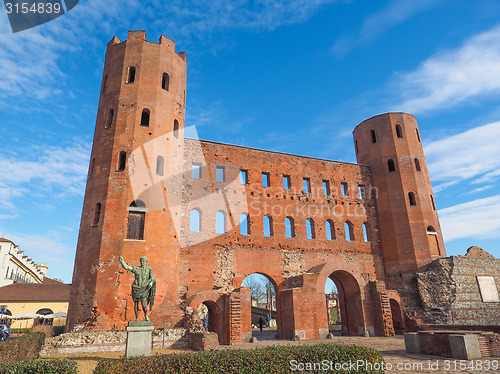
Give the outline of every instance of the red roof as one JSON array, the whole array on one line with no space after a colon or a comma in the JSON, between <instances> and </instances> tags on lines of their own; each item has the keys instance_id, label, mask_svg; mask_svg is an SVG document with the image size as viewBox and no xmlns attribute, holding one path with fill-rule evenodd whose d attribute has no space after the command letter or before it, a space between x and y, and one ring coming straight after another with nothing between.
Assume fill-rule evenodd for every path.
<instances>
[{"instance_id":1,"label":"red roof","mask_svg":"<svg viewBox=\"0 0 500 374\"><path fill-rule=\"evenodd\" d=\"M52 301L69 302L70 291L71 285L62 283L49 278L44 278L44 284L24 283L17 283L5 286L0 288L0 303L11 301L11 302L20 301Z\"/></svg>"}]
</instances>

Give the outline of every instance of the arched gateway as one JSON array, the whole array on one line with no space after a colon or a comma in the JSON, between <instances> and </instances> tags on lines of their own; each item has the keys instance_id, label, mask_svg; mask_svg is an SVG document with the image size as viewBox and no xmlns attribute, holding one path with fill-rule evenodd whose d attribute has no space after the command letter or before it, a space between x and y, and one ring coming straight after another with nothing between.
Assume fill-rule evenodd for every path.
<instances>
[{"instance_id":1,"label":"arched gateway","mask_svg":"<svg viewBox=\"0 0 500 374\"><path fill-rule=\"evenodd\" d=\"M188 138L184 136L187 64L186 54L176 52L175 42L161 35L159 43L146 41L145 31L130 31L126 42L114 37L107 46L94 140L81 220L67 322L67 330L82 324L91 329L123 330L134 314L130 294L131 275L124 272L119 261L120 255L133 266L145 255L156 277L155 305L150 317L155 327L183 328L187 323L186 307L197 309L203 304L208 329L218 334L220 343L231 344L247 340L251 331L251 295L241 282L251 273L262 273L271 280L276 291L277 335L283 339L325 337L329 332L324 291L326 278L330 278L337 284L343 333L354 335L392 335L394 327L388 293L394 299L418 295L411 283L400 281L445 252L420 138L410 135L418 132L415 117L402 113L388 113L371 118L358 125L353 132L358 164L312 158ZM416 205L407 203L409 192L415 195ZM419 159L419 172L413 167L413 158ZM111 127L109 121L110 110L113 114Z\"/></svg>"}]
</instances>

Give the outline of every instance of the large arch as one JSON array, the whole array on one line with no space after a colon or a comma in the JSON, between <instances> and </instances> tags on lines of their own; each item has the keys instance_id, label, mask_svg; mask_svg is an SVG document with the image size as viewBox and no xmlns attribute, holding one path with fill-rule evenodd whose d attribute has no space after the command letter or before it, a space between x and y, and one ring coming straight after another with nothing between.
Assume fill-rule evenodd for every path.
<instances>
[{"instance_id":1,"label":"large arch","mask_svg":"<svg viewBox=\"0 0 500 374\"><path fill-rule=\"evenodd\" d=\"M363 293L367 284L363 277L361 276L360 271L353 263L339 259L315 266L307 272L319 275L318 276L315 284L316 292L323 294L327 278L330 278L336 285L339 295L339 300L342 328L344 334L353 335L363 335L366 331L366 317L363 302ZM324 314L326 317L326 299L323 304L325 308ZM328 329L328 326L323 327Z\"/></svg>"},{"instance_id":2,"label":"large arch","mask_svg":"<svg viewBox=\"0 0 500 374\"><path fill-rule=\"evenodd\" d=\"M219 344L227 344L227 329L224 323L227 319L224 315L223 308L220 304L224 302L221 299L221 295L216 291L210 290L212 291L203 291L193 296L186 300L186 306L193 308L196 313L203 303L208 309L208 331L218 333Z\"/></svg>"}]
</instances>

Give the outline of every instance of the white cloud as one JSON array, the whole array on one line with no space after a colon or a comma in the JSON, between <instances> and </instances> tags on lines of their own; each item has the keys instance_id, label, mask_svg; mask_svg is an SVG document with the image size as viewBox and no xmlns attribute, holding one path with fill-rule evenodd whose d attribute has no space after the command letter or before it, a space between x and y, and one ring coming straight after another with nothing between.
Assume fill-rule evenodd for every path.
<instances>
[{"instance_id":1,"label":"white cloud","mask_svg":"<svg viewBox=\"0 0 500 374\"><path fill-rule=\"evenodd\" d=\"M425 147L425 152L431 180L442 183L435 188L436 192L464 180L475 179L471 182L479 183L490 182L496 178L500 177L500 162L498 142L500 138L500 122L494 122L439 140L428 143Z\"/></svg>"},{"instance_id":2,"label":"white cloud","mask_svg":"<svg viewBox=\"0 0 500 374\"><path fill-rule=\"evenodd\" d=\"M500 238L500 195L490 197L476 200L439 210L440 223L445 241L449 241L464 238Z\"/></svg>"},{"instance_id":3,"label":"white cloud","mask_svg":"<svg viewBox=\"0 0 500 374\"><path fill-rule=\"evenodd\" d=\"M418 113L438 109L452 107L474 97L488 95L497 95L500 91L500 25L491 30L473 37L466 41L461 48L441 52L429 58L414 71L395 75L394 84L402 93L402 103L398 106L407 112Z\"/></svg>"},{"instance_id":4,"label":"white cloud","mask_svg":"<svg viewBox=\"0 0 500 374\"><path fill-rule=\"evenodd\" d=\"M52 146L47 148L41 148L37 146L24 148L23 153L14 152L0 155L0 170L2 170L2 180L0 184L0 207L9 210L14 208L13 200L29 193L44 192L45 197L44 202L55 197L78 196L83 194L90 150L90 144L83 143L77 139L71 144L65 147Z\"/></svg>"},{"instance_id":5,"label":"white cloud","mask_svg":"<svg viewBox=\"0 0 500 374\"><path fill-rule=\"evenodd\" d=\"M387 31L422 11L442 1L440 0L395 0L386 7L368 17L363 24L358 36L357 37L351 36L343 37L336 40L330 50L338 57L343 57L358 46L362 46L368 44Z\"/></svg>"}]
</instances>

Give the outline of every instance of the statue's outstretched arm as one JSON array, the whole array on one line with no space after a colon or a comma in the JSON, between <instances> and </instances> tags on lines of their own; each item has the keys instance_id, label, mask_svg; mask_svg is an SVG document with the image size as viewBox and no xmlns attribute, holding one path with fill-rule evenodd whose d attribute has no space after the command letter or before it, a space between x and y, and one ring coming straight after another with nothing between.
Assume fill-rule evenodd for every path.
<instances>
[{"instance_id":1,"label":"statue's outstretched arm","mask_svg":"<svg viewBox=\"0 0 500 374\"><path fill-rule=\"evenodd\" d=\"M132 271L133 267L126 264L122 256L119 256L119 260L123 268L129 271Z\"/></svg>"}]
</instances>

